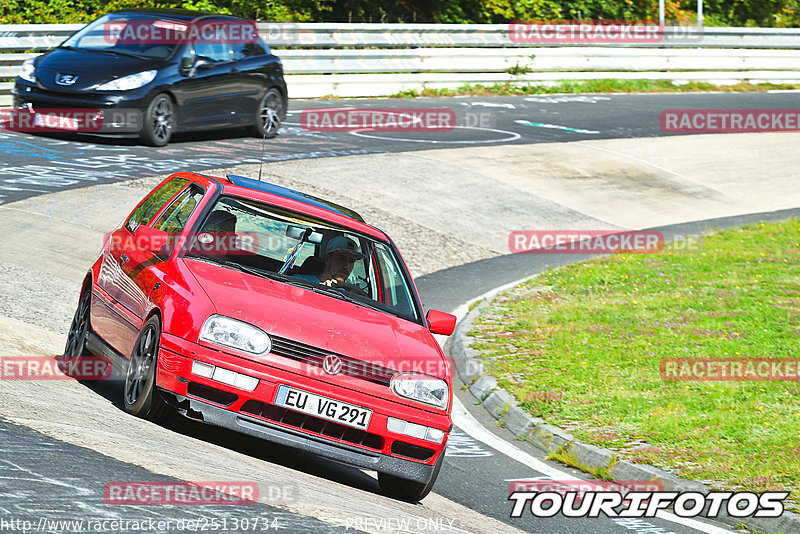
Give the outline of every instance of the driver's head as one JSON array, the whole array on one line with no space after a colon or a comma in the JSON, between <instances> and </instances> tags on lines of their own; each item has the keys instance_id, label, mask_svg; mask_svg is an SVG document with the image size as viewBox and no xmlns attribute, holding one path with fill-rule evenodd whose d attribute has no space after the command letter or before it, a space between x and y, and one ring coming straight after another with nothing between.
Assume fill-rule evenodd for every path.
<instances>
[{"instance_id":1,"label":"driver's head","mask_svg":"<svg viewBox=\"0 0 800 534\"><path fill-rule=\"evenodd\" d=\"M323 274L330 279L334 279L339 282L345 282L354 268L355 262L365 258L363 254L357 250L357 246L355 241L349 238L342 236L338 236L329 241L326 248L325 259L325 270Z\"/></svg>"}]
</instances>

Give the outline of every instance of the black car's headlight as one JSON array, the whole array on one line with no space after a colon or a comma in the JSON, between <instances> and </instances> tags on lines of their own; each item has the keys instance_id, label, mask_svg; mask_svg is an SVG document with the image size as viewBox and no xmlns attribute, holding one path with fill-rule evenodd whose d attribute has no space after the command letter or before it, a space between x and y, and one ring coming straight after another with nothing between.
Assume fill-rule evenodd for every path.
<instances>
[{"instance_id":1,"label":"black car's headlight","mask_svg":"<svg viewBox=\"0 0 800 534\"><path fill-rule=\"evenodd\" d=\"M392 391L398 396L410 399L437 407L443 409L447 409L449 400L449 389L447 383L443 380L426 375L411 373L399 373L392 378L390 383Z\"/></svg>"},{"instance_id":2,"label":"black car's headlight","mask_svg":"<svg viewBox=\"0 0 800 534\"><path fill-rule=\"evenodd\" d=\"M158 71L156 70L148 70L119 78L103 84L97 87L96 90L101 91L122 91L136 89L141 87L151 82L155 77Z\"/></svg>"},{"instance_id":3,"label":"black car's headlight","mask_svg":"<svg viewBox=\"0 0 800 534\"><path fill-rule=\"evenodd\" d=\"M260 329L248 323L220 315L213 315L204 322L199 338L210 343L227 347L258 355L267 354L271 349L271 341L268 335Z\"/></svg>"},{"instance_id":4,"label":"black car's headlight","mask_svg":"<svg viewBox=\"0 0 800 534\"><path fill-rule=\"evenodd\" d=\"M27 81L31 82L35 82L35 73L34 58L32 58L24 61L20 72L19 77Z\"/></svg>"}]
</instances>

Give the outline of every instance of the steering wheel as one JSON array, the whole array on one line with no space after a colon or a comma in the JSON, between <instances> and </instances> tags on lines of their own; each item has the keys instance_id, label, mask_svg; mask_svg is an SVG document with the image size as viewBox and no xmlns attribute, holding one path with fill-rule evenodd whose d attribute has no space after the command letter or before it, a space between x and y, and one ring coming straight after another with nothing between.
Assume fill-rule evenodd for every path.
<instances>
[{"instance_id":1,"label":"steering wheel","mask_svg":"<svg viewBox=\"0 0 800 534\"><path fill-rule=\"evenodd\" d=\"M336 282L331 286L338 289L342 289L356 294L362 296L369 298L369 295L362 289L356 285L345 282Z\"/></svg>"}]
</instances>

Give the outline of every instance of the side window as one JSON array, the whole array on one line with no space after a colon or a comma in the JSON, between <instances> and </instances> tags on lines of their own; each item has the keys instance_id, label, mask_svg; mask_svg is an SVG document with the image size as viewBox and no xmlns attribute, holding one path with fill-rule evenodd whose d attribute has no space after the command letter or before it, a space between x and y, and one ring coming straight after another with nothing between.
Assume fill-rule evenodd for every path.
<instances>
[{"instance_id":1,"label":"side window","mask_svg":"<svg viewBox=\"0 0 800 534\"><path fill-rule=\"evenodd\" d=\"M203 189L197 185L193 185L179 194L153 225L155 229L161 230L171 234L177 234L181 233L192 213L204 195Z\"/></svg>"},{"instance_id":2,"label":"side window","mask_svg":"<svg viewBox=\"0 0 800 534\"><path fill-rule=\"evenodd\" d=\"M231 60L231 50L229 44L222 42L199 42L194 45L197 58L203 58L215 62L226 62Z\"/></svg>"},{"instance_id":3,"label":"side window","mask_svg":"<svg viewBox=\"0 0 800 534\"><path fill-rule=\"evenodd\" d=\"M411 317L416 317L416 315L412 297L404 280L402 272L393 255L383 244L376 244L374 248L377 254L378 266L381 272L381 276L383 284L381 291L384 303L391 306L397 311Z\"/></svg>"},{"instance_id":4,"label":"side window","mask_svg":"<svg viewBox=\"0 0 800 534\"><path fill-rule=\"evenodd\" d=\"M155 214L181 189L190 182L183 178L174 178L155 191L134 211L124 225L129 231L134 232L139 225L148 224Z\"/></svg>"},{"instance_id":5,"label":"side window","mask_svg":"<svg viewBox=\"0 0 800 534\"><path fill-rule=\"evenodd\" d=\"M256 42L244 43L232 43L233 53L233 59L238 60L247 59L247 58L266 55L266 50L260 40Z\"/></svg>"}]
</instances>

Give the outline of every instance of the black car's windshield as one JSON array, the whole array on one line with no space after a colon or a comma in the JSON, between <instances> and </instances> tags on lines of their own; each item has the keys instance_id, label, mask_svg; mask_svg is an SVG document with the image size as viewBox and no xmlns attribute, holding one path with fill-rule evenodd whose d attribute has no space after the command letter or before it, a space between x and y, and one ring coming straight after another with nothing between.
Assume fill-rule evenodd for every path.
<instances>
[{"instance_id":1,"label":"black car's windshield","mask_svg":"<svg viewBox=\"0 0 800 534\"><path fill-rule=\"evenodd\" d=\"M106 15L91 23L63 42L60 47L65 48L98 52L105 52L151 59L169 59L181 42L181 33L188 28L188 22L169 18L153 14L119 13Z\"/></svg>"},{"instance_id":2,"label":"black car's windshield","mask_svg":"<svg viewBox=\"0 0 800 534\"><path fill-rule=\"evenodd\" d=\"M223 196L216 202L198 231L187 241L184 255L229 266L250 273L278 280L419 322L419 315L410 283L392 246L385 242L266 204L242 198Z\"/></svg>"}]
</instances>

